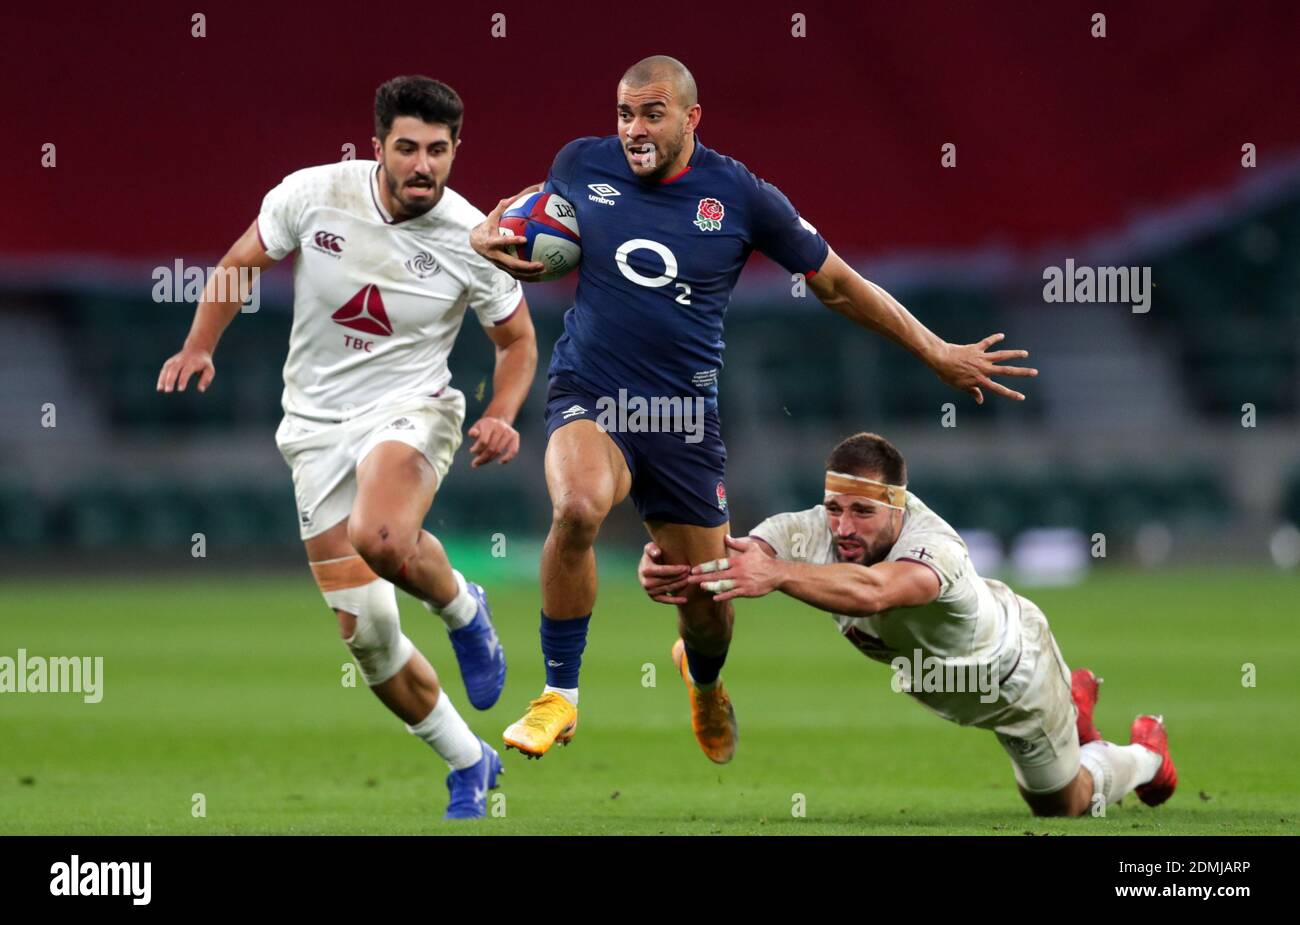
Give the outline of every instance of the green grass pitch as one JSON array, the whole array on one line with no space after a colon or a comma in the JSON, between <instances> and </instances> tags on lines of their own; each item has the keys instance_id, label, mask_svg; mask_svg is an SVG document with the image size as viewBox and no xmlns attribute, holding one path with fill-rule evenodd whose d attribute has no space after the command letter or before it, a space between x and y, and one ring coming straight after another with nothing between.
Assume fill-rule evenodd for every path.
<instances>
[{"instance_id":1,"label":"green grass pitch","mask_svg":"<svg viewBox=\"0 0 1300 925\"><path fill-rule=\"evenodd\" d=\"M890 688L888 667L868 661L838 636L829 618L783 597L738 602L736 640L724 675L737 709L742 739L734 763L716 768L700 754L690 732L686 695L667 655L674 636L673 611L643 598L629 567L606 568L583 670L581 719L576 740L536 762L505 753L504 815L468 823L444 823L446 768L363 688L341 685L347 654L305 568L283 576L218 574L196 564L194 576L6 581L0 588L0 654L104 656L104 700L91 706L73 694L0 694L0 833L849 834L1232 834L1297 832L1300 674L1295 577L1263 571L1103 572L1072 588L1024 590L1044 608L1070 666L1090 666L1105 678L1096 721L1106 737L1127 743L1129 722L1137 712L1164 712L1180 774L1180 790L1167 805L1152 811L1131 797L1105 817L1047 821L1031 817L1016 793L1009 763L991 733L949 725ZM431 659L472 728L493 744L542 686L535 582L504 578L487 582L511 668L505 694L486 715L470 709L441 625L408 598L401 604L407 632ZM1242 686L1243 663L1255 665L1256 686ZM204 794L206 816L192 816L194 794Z\"/></svg>"}]
</instances>

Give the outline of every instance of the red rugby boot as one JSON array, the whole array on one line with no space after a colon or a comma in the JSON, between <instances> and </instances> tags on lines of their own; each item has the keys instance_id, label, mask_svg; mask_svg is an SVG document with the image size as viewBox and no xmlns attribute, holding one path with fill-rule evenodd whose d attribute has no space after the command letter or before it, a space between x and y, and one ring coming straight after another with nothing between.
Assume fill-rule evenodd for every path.
<instances>
[{"instance_id":1,"label":"red rugby boot","mask_svg":"<svg viewBox=\"0 0 1300 925\"><path fill-rule=\"evenodd\" d=\"M1073 670L1071 678L1071 690L1072 698L1077 709L1077 728L1079 743L1082 747L1090 742L1102 740L1102 736L1094 723L1093 716L1102 679L1097 677L1089 668L1078 668Z\"/></svg>"},{"instance_id":2,"label":"red rugby boot","mask_svg":"<svg viewBox=\"0 0 1300 925\"><path fill-rule=\"evenodd\" d=\"M1167 801L1174 792L1177 784L1177 773L1169 751L1167 735L1162 716L1154 715L1141 715L1134 720L1131 730L1131 743L1141 745L1163 757L1162 765L1152 780L1145 784L1137 787L1135 791L1141 801L1150 806L1157 806Z\"/></svg>"}]
</instances>

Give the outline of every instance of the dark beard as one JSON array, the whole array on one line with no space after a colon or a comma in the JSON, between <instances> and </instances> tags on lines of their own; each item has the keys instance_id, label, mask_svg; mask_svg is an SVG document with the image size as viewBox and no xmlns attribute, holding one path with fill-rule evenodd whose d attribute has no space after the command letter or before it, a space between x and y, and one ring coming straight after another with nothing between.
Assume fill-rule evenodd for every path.
<instances>
[{"instance_id":1,"label":"dark beard","mask_svg":"<svg viewBox=\"0 0 1300 925\"><path fill-rule=\"evenodd\" d=\"M399 206L401 213L393 216L397 220L406 220L424 215L435 207L441 196L430 196L427 202L407 203L399 194L399 186L388 171L384 169L383 174L390 196Z\"/></svg>"},{"instance_id":2,"label":"dark beard","mask_svg":"<svg viewBox=\"0 0 1300 925\"><path fill-rule=\"evenodd\" d=\"M685 136L683 136L680 142L673 151L667 152L663 160L652 173L645 175L644 179L657 182L666 179L670 170L684 148L685 144Z\"/></svg>"}]
</instances>

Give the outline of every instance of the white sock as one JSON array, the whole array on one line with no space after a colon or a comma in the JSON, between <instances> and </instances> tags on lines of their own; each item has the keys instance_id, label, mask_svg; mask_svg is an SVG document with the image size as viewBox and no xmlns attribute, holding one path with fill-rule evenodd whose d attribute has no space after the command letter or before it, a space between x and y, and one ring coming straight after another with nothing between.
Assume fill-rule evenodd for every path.
<instances>
[{"instance_id":1,"label":"white sock","mask_svg":"<svg viewBox=\"0 0 1300 925\"><path fill-rule=\"evenodd\" d=\"M544 688L544 693L557 693L561 695L571 702L576 708L579 700L579 692L577 688L569 689L563 689L546 685Z\"/></svg>"},{"instance_id":2,"label":"white sock","mask_svg":"<svg viewBox=\"0 0 1300 925\"><path fill-rule=\"evenodd\" d=\"M459 629L472 622L477 613L477 601L470 592L464 576L457 570L453 569L453 573L457 586L457 593L451 602L440 608L430 602L423 602L427 609L441 617L449 630Z\"/></svg>"},{"instance_id":3,"label":"white sock","mask_svg":"<svg viewBox=\"0 0 1300 925\"><path fill-rule=\"evenodd\" d=\"M436 753L446 760L452 770L459 770L477 763L482 757L482 747L479 739L471 730L456 710L446 692L442 690L433 709L427 717L414 726L407 725L408 731L420 738L432 747Z\"/></svg>"},{"instance_id":4,"label":"white sock","mask_svg":"<svg viewBox=\"0 0 1300 925\"><path fill-rule=\"evenodd\" d=\"M1162 756L1138 744L1122 745L1101 741L1094 741L1083 746L1081 750L1081 763L1092 775L1094 783L1094 794L1102 794L1106 806L1117 805L1121 799L1135 788L1151 781L1160 768L1163 760Z\"/></svg>"}]
</instances>

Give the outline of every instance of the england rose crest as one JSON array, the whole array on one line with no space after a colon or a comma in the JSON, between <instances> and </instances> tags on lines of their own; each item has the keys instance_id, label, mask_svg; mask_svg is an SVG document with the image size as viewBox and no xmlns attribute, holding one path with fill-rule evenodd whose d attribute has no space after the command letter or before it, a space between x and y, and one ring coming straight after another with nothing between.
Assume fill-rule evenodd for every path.
<instances>
[{"instance_id":1,"label":"england rose crest","mask_svg":"<svg viewBox=\"0 0 1300 925\"><path fill-rule=\"evenodd\" d=\"M723 482L719 481L716 486L717 507L722 511L726 511L727 507L727 499L725 486Z\"/></svg>"},{"instance_id":2,"label":"england rose crest","mask_svg":"<svg viewBox=\"0 0 1300 925\"><path fill-rule=\"evenodd\" d=\"M700 199L697 210L697 217L694 224L703 231L709 231L720 230L725 212L723 204L719 200L712 198Z\"/></svg>"}]
</instances>

